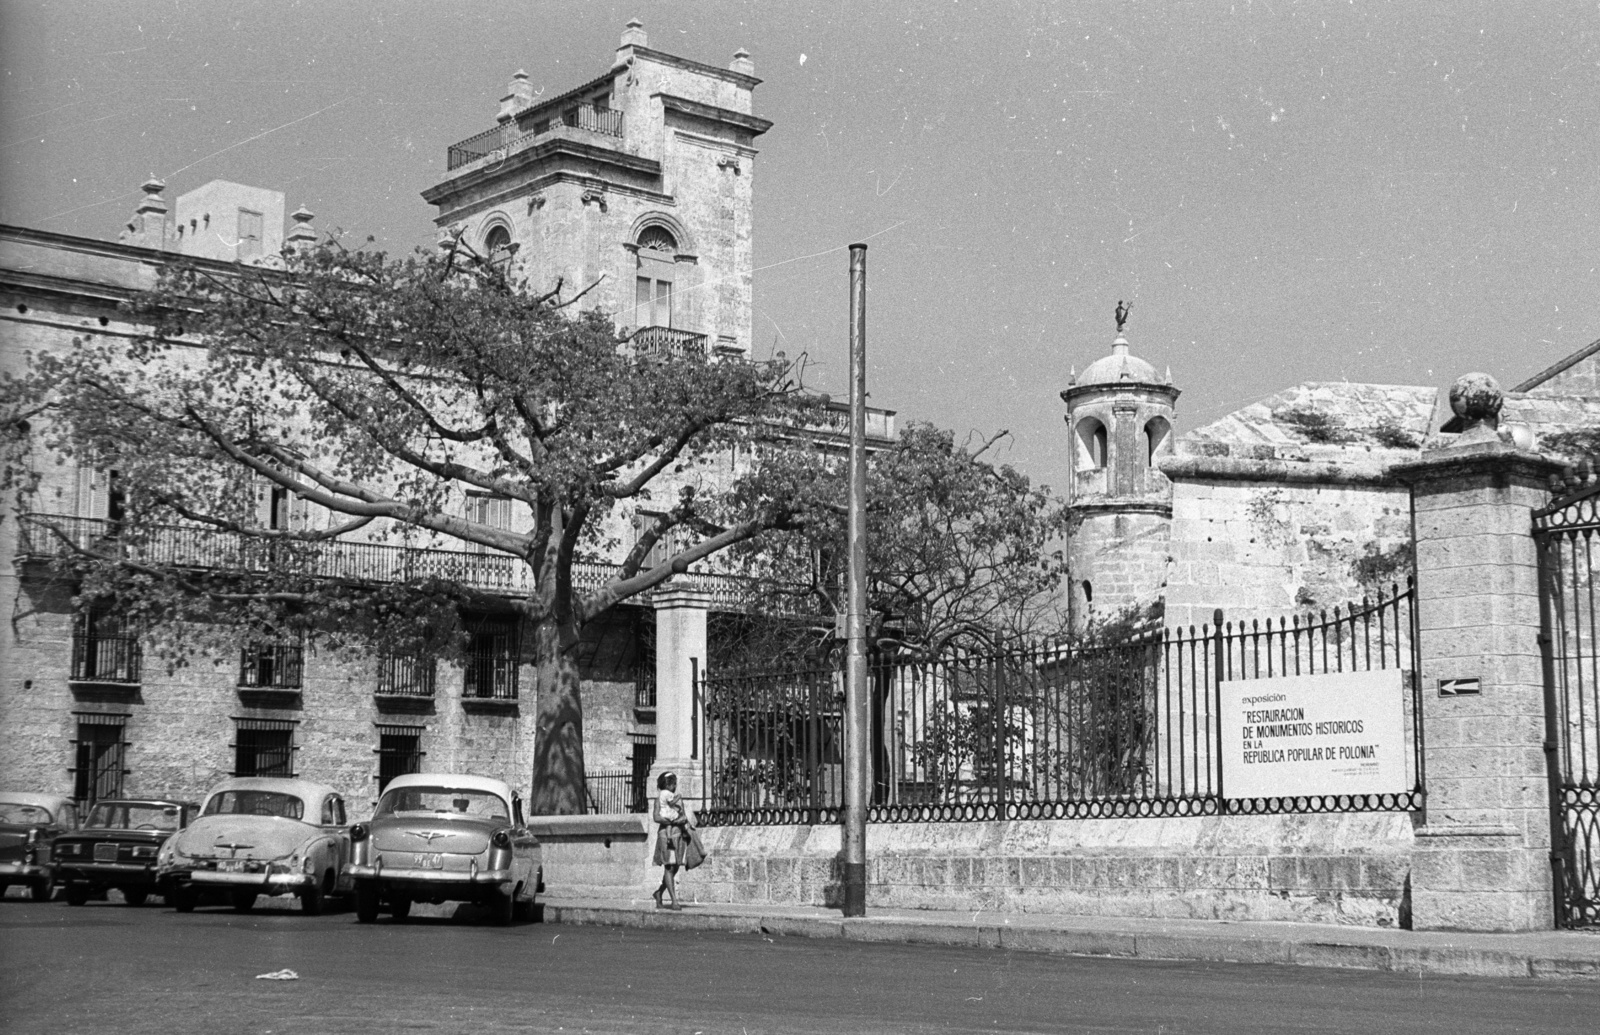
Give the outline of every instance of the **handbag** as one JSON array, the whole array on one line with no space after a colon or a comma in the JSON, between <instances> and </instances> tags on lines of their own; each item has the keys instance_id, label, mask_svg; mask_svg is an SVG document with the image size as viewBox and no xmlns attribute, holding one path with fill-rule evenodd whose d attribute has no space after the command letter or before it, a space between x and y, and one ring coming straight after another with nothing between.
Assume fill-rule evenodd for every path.
<instances>
[{"instance_id":1,"label":"handbag","mask_svg":"<svg viewBox=\"0 0 1600 1035\"><path fill-rule=\"evenodd\" d=\"M697 829L689 827L688 834L688 840L683 852L683 865L685 870L692 870L702 864L708 854Z\"/></svg>"}]
</instances>

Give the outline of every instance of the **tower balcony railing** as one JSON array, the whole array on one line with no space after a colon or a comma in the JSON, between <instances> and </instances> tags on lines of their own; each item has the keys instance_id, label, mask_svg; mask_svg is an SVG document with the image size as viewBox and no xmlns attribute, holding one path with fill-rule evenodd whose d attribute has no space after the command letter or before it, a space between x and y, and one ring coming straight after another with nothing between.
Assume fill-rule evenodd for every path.
<instances>
[{"instance_id":1,"label":"tower balcony railing","mask_svg":"<svg viewBox=\"0 0 1600 1035\"><path fill-rule=\"evenodd\" d=\"M708 335L680 329L660 326L646 326L637 328L629 335L628 340L636 353L663 353L675 356L690 355L703 355L707 351Z\"/></svg>"},{"instance_id":2,"label":"tower balcony railing","mask_svg":"<svg viewBox=\"0 0 1600 1035\"><path fill-rule=\"evenodd\" d=\"M522 559L505 553L413 547L351 540L308 542L270 540L202 526L174 525L141 526L136 537L115 521L30 511L19 516L17 555L22 560L44 561L86 554L162 567L237 572L284 571L363 583L396 583L436 577L484 591L516 597L531 595L536 586L532 570ZM736 608L742 605L744 592L735 578L707 573L690 573L673 581L692 585L711 595L715 606ZM573 564L573 586L587 591L602 588L617 577L620 565L597 561L580 561Z\"/></svg>"},{"instance_id":3,"label":"tower balcony railing","mask_svg":"<svg viewBox=\"0 0 1600 1035\"><path fill-rule=\"evenodd\" d=\"M447 170L451 171L497 154L503 159L562 129L574 129L617 139L623 137L623 113L619 110L591 104L579 104L546 113L535 112L537 119L525 114L514 120L477 134L449 147L447 151Z\"/></svg>"}]
</instances>

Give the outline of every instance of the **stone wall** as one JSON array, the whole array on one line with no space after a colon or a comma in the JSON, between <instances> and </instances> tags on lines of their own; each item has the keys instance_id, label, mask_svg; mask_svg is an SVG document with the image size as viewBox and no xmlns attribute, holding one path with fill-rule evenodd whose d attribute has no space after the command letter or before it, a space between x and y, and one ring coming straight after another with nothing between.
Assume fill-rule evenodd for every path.
<instances>
[{"instance_id":1,"label":"stone wall","mask_svg":"<svg viewBox=\"0 0 1600 1035\"><path fill-rule=\"evenodd\" d=\"M868 906L1170 918L1307 921L1372 926L1406 926L1413 821L1407 813L871 825L868 832ZM710 854L704 866L680 877L680 892L690 901L747 902L838 906L842 897L839 826L713 827L702 832ZM638 899L655 887L659 872L647 863L652 843L639 845L641 883L617 883L624 871L612 868L603 882L572 865L547 867L551 895Z\"/></svg>"},{"instance_id":2,"label":"stone wall","mask_svg":"<svg viewBox=\"0 0 1600 1035\"><path fill-rule=\"evenodd\" d=\"M1209 625L1215 609L1222 608L1228 621L1273 618L1350 603L1373 593L1378 583L1363 584L1361 573L1405 557L1411 541L1409 493L1404 486L1385 480L1376 470L1370 479L1352 480L1345 471L1320 471L1321 477L1294 480L1284 477L1284 464L1265 463L1217 477L1218 467L1175 468L1170 549L1172 565L1167 584L1166 621L1169 626ZM1389 576L1403 586L1409 563Z\"/></svg>"}]
</instances>

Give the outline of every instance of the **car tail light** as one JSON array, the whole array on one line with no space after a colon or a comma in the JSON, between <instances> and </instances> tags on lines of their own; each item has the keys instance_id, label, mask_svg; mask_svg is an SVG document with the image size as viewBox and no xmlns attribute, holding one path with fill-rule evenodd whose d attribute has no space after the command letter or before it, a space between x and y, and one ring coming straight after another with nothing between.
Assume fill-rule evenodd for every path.
<instances>
[{"instance_id":1,"label":"car tail light","mask_svg":"<svg viewBox=\"0 0 1600 1035\"><path fill-rule=\"evenodd\" d=\"M510 833L507 829L499 829L492 835L491 842L494 847L501 849L509 849L512 845Z\"/></svg>"},{"instance_id":2,"label":"car tail light","mask_svg":"<svg viewBox=\"0 0 1600 1035\"><path fill-rule=\"evenodd\" d=\"M157 849L155 846L143 845L132 847L132 856L136 858L154 858L157 854Z\"/></svg>"},{"instance_id":3,"label":"car tail light","mask_svg":"<svg viewBox=\"0 0 1600 1035\"><path fill-rule=\"evenodd\" d=\"M370 835L370 828L365 824L361 823L357 823L350 828L350 840L357 843L367 840Z\"/></svg>"}]
</instances>

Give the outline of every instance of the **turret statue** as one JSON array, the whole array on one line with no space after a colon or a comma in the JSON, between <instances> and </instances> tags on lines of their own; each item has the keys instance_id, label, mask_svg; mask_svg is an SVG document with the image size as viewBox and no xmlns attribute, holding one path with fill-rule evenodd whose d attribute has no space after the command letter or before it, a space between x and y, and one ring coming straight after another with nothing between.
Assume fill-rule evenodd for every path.
<instances>
[{"instance_id":1,"label":"turret statue","mask_svg":"<svg viewBox=\"0 0 1600 1035\"><path fill-rule=\"evenodd\" d=\"M1132 303L1125 303L1120 299L1115 310L1116 325L1116 329L1119 334L1123 332L1125 324L1131 312Z\"/></svg>"}]
</instances>

